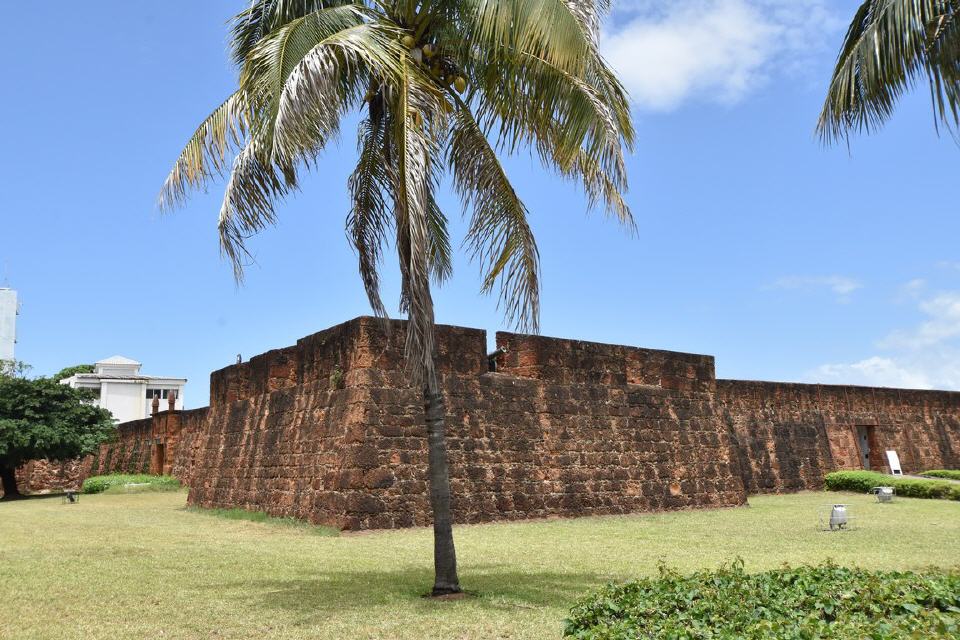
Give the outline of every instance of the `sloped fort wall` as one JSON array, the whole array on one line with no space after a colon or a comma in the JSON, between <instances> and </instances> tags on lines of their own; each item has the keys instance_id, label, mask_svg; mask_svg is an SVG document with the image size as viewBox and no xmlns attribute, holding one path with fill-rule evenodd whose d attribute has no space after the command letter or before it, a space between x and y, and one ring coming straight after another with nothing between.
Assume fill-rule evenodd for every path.
<instances>
[{"instance_id":1,"label":"sloped fort wall","mask_svg":"<svg viewBox=\"0 0 960 640\"><path fill-rule=\"evenodd\" d=\"M866 446L871 467L886 470L883 449L897 449L906 472L935 467L960 467L960 394L952 393L715 380L713 357L498 332L496 371L490 371L485 331L440 325L438 332L438 360L447 406L448 449L457 523L523 518L607 514L744 504L748 493L807 489L821 486L824 473L838 468L862 468ZM427 455L421 393L407 385L402 363L403 323L393 322L388 333L377 319L359 318L211 374L211 407L187 412L162 412L150 419L120 425L117 439L87 463L93 471L134 470L173 473L190 486L189 503L207 507L241 507L351 529L403 527L428 524Z\"/></svg>"},{"instance_id":2,"label":"sloped fort wall","mask_svg":"<svg viewBox=\"0 0 960 640\"><path fill-rule=\"evenodd\" d=\"M438 327L438 361L447 403L448 449L456 522L609 513L742 504L746 496L732 457L730 439L715 418L712 400L714 381L712 358L498 333L497 343L509 351L490 373L485 332L453 327ZM422 419L422 393L406 386L402 358L403 324L394 322L389 337L378 320L362 318L299 341L295 347L276 350L211 375L211 402L205 431L195 438L188 462L191 503L203 506L238 506L354 529L425 525L431 521L427 496L427 446Z\"/></svg>"}]
</instances>

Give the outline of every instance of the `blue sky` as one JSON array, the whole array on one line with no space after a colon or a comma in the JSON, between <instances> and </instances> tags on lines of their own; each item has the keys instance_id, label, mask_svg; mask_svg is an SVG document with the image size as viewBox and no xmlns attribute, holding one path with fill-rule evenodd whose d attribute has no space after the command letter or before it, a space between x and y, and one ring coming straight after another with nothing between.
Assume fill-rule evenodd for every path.
<instances>
[{"instance_id":1,"label":"blue sky","mask_svg":"<svg viewBox=\"0 0 960 640\"><path fill-rule=\"evenodd\" d=\"M843 28L858 3L848 0L638 0L617 5L601 45L631 90L639 144L628 160L631 206L640 232L632 238L598 212L586 216L583 196L523 155L504 160L511 177L530 208L543 260L542 333L714 355L720 377L960 388L960 219L955 191L960 150L948 136L937 137L924 88L905 100L892 122L876 136L854 138L850 148L822 149L812 132ZM0 51L9 97L0 103L4 152L0 157L0 284L6 276L22 297L17 356L45 375L69 365L121 354L141 360L147 374L187 376L187 406L206 404L209 371L294 340L369 311L343 229L347 208L345 184L356 152L349 125L339 146L328 150L301 193L280 208L281 221L252 242L257 261L240 289L219 254L215 223L222 191L219 184L173 215L159 215L156 194L174 158L196 124L232 90L236 78L226 53L226 19L244 3L171 0L161 3L8 3L0 29ZM479 268L460 253L454 279L435 294L439 322L506 330L493 298L479 296ZM446 192L440 199L462 233L458 203ZM397 278L389 262L384 296L396 302Z\"/></svg>"}]
</instances>

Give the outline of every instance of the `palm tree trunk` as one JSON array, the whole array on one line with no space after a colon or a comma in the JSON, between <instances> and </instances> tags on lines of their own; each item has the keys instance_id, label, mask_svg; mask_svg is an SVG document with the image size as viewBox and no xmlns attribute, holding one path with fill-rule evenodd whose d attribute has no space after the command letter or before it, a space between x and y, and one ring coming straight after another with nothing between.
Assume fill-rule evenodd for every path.
<instances>
[{"instance_id":1,"label":"palm tree trunk","mask_svg":"<svg viewBox=\"0 0 960 640\"><path fill-rule=\"evenodd\" d=\"M16 479L16 469L9 467L0 467L0 483L1 481L4 494L0 499L7 500L13 500L23 497L18 490Z\"/></svg>"},{"instance_id":2,"label":"palm tree trunk","mask_svg":"<svg viewBox=\"0 0 960 640\"><path fill-rule=\"evenodd\" d=\"M441 390L435 382L428 382L424 391L424 403L425 417L428 434L430 490L430 498L433 517L434 541L435 582L432 592L433 597L461 593L457 571L456 556L452 530L452 517L450 485L445 440L445 404Z\"/></svg>"}]
</instances>

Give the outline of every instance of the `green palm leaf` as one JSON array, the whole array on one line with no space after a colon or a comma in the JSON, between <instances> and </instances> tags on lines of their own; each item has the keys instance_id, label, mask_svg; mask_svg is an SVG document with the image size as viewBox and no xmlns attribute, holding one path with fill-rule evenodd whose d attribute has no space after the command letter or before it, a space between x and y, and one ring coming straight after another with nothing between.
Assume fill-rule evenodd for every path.
<instances>
[{"instance_id":1,"label":"green palm leaf","mask_svg":"<svg viewBox=\"0 0 960 640\"><path fill-rule=\"evenodd\" d=\"M334 0L252 0L249 7L234 17L232 21L232 31L231 50L235 63L242 67L247 61L249 55L260 40L280 27L298 18L319 10L345 3Z\"/></svg>"},{"instance_id":2,"label":"green palm leaf","mask_svg":"<svg viewBox=\"0 0 960 640\"><path fill-rule=\"evenodd\" d=\"M352 205L347 221L347 233L358 255L360 273L368 299L376 316L385 318L387 313L380 296L379 264L382 250L391 221L387 200L389 189L389 178L384 155L385 131L383 117L371 117L360 122L358 137L358 163L348 182Z\"/></svg>"},{"instance_id":3,"label":"green palm leaf","mask_svg":"<svg viewBox=\"0 0 960 640\"><path fill-rule=\"evenodd\" d=\"M254 141L250 141L236 157L226 189L218 220L218 228L222 253L231 260L236 280L242 282L245 263L250 256L245 247L246 239L267 226L275 223L274 203L297 187L297 178L292 168L283 171L269 161L264 150Z\"/></svg>"},{"instance_id":4,"label":"green palm leaf","mask_svg":"<svg viewBox=\"0 0 960 640\"><path fill-rule=\"evenodd\" d=\"M337 32L322 39L295 65L286 80L272 112L276 114L273 151L278 157L291 162L313 157L339 129L339 124L345 112L362 93L370 77L390 85L402 73L401 61L405 52L397 41L398 29L379 23L363 23Z\"/></svg>"},{"instance_id":5,"label":"green palm leaf","mask_svg":"<svg viewBox=\"0 0 960 640\"><path fill-rule=\"evenodd\" d=\"M484 265L483 292L490 292L499 280L501 289L500 301L509 320L532 332L537 331L539 315L539 255L534 237L528 222L528 211L517 195L488 140L464 104L454 115L448 157L455 187L467 208L472 208L473 212L466 240L474 255Z\"/></svg>"},{"instance_id":6,"label":"green palm leaf","mask_svg":"<svg viewBox=\"0 0 960 640\"><path fill-rule=\"evenodd\" d=\"M851 131L860 130L868 133L880 127L889 119L902 95L925 76L928 82L935 111L940 122L950 126L960 123L960 12L960 0L866 0L855 15L840 52L817 128L824 141L831 142L844 137Z\"/></svg>"},{"instance_id":7,"label":"green palm leaf","mask_svg":"<svg viewBox=\"0 0 960 640\"><path fill-rule=\"evenodd\" d=\"M396 160L394 199L396 215L395 221L402 279L404 284L402 305L410 320L407 328L405 352L409 370L414 380L427 380L430 385L435 384L434 356L435 350L433 326L434 318L433 304L430 291L431 258L438 244L432 226L436 221L431 200L435 173L433 163L438 156L440 136L446 128L446 113L450 108L438 91L431 86L407 57L401 58L401 74L397 85L393 138Z\"/></svg>"},{"instance_id":8,"label":"green palm leaf","mask_svg":"<svg viewBox=\"0 0 960 640\"><path fill-rule=\"evenodd\" d=\"M582 75L594 45L593 37L586 26L565 0L463 0L464 17L470 32L469 45L494 60L509 60L518 50L537 56L566 71Z\"/></svg>"},{"instance_id":9,"label":"green palm leaf","mask_svg":"<svg viewBox=\"0 0 960 640\"><path fill-rule=\"evenodd\" d=\"M288 78L298 64L316 47L326 42L340 32L366 23L369 16L361 5L347 4L319 10L292 20L264 37L249 51L241 71L240 84L247 92L263 97L265 101L280 96Z\"/></svg>"},{"instance_id":10,"label":"green palm leaf","mask_svg":"<svg viewBox=\"0 0 960 640\"><path fill-rule=\"evenodd\" d=\"M213 175L222 175L230 162L227 155L242 146L249 124L248 107L243 93L239 91L233 94L201 123L182 151L161 190L159 201L161 209L169 210L183 203L189 191L204 188Z\"/></svg>"}]
</instances>

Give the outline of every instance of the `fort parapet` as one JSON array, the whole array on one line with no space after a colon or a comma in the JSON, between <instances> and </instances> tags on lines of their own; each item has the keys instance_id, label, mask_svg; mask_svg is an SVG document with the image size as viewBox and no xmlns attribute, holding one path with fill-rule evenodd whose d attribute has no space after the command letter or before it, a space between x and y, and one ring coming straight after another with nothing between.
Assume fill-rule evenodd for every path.
<instances>
[{"instance_id":1,"label":"fort parapet","mask_svg":"<svg viewBox=\"0 0 960 640\"><path fill-rule=\"evenodd\" d=\"M749 493L820 488L824 473L840 468L885 467L884 449L897 449L906 472L935 467L960 467L960 394L955 393L716 380L713 357L499 332L495 367L488 361L486 331L438 325L437 332L438 366L447 405L447 441L456 523L511 519L628 513L744 504ZM88 464L94 474L112 470L170 472L190 486L189 503L206 507L239 507L353 530L429 525L427 450L421 391L407 385L403 360L404 324L363 317L353 320L211 374L210 407L186 412L162 412L148 420L120 425L118 441L105 446Z\"/></svg>"}]
</instances>

